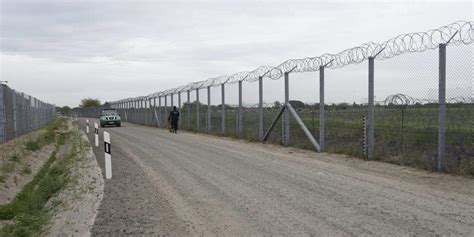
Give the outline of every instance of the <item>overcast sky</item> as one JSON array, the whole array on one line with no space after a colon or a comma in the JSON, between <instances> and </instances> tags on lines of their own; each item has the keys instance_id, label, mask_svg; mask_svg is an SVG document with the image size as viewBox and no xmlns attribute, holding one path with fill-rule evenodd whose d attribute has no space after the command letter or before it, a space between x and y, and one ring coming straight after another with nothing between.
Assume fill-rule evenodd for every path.
<instances>
[{"instance_id":1,"label":"overcast sky","mask_svg":"<svg viewBox=\"0 0 474 237\"><path fill-rule=\"evenodd\" d=\"M459 2L410 1L402 2L390 2L310 1L306 2L256 1L154 1L120 0L102 1L0 0L0 80L8 80L11 87L57 105L77 106L82 97L95 97L104 102L161 91L192 82L235 72L252 70L261 65L277 65L289 58L300 58L338 52L370 41L381 42L397 34L433 29L459 20L472 21L473 7L471 1ZM312 73L295 74L291 84L293 97L311 102L317 101L316 74ZM366 84L335 80L329 83L329 99L334 101L359 102L366 92L357 92L354 98L346 96L358 85L366 89ZM270 102L283 97L278 90L266 89L266 101ZM365 70L367 65L357 66L361 82L366 82ZM252 83L246 93L253 98L247 102L257 101L253 91L257 85ZM273 86L282 87L284 81L276 81ZM349 68L340 71L354 76ZM436 77L437 65L429 65L433 70ZM431 57L435 59L436 52Z\"/></svg>"}]
</instances>

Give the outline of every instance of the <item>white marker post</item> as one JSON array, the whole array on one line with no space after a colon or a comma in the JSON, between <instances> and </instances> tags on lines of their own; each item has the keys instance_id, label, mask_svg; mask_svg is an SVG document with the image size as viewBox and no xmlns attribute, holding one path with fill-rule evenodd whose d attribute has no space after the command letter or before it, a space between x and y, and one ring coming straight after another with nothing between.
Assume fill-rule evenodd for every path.
<instances>
[{"instance_id":1,"label":"white marker post","mask_svg":"<svg viewBox=\"0 0 474 237\"><path fill-rule=\"evenodd\" d=\"M96 123L94 123L95 129L95 146L98 147L99 145L99 133L98 124Z\"/></svg>"},{"instance_id":2,"label":"white marker post","mask_svg":"<svg viewBox=\"0 0 474 237\"><path fill-rule=\"evenodd\" d=\"M89 134L89 121L90 120L86 119L86 133Z\"/></svg>"},{"instance_id":3,"label":"white marker post","mask_svg":"<svg viewBox=\"0 0 474 237\"><path fill-rule=\"evenodd\" d=\"M103 135L104 139L104 143L105 161L105 173L106 179L110 179L112 176L111 154L110 133L104 131Z\"/></svg>"}]
</instances>

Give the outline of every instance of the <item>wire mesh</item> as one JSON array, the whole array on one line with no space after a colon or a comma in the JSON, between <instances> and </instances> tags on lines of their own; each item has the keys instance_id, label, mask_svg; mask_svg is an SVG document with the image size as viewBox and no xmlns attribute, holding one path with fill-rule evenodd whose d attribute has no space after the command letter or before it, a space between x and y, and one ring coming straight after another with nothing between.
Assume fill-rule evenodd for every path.
<instances>
[{"instance_id":1,"label":"wire mesh","mask_svg":"<svg viewBox=\"0 0 474 237\"><path fill-rule=\"evenodd\" d=\"M54 105L46 103L26 94L14 90L5 85L0 84L0 143L3 143L17 137L38 129L42 127L56 117Z\"/></svg>"},{"instance_id":2,"label":"wire mesh","mask_svg":"<svg viewBox=\"0 0 474 237\"><path fill-rule=\"evenodd\" d=\"M376 66L379 72L377 83L381 86L377 87L377 104L375 112L375 158L403 165L410 165L432 170L436 168L438 137L438 51L431 50L415 54L407 54L388 60L378 62Z\"/></svg>"}]
</instances>

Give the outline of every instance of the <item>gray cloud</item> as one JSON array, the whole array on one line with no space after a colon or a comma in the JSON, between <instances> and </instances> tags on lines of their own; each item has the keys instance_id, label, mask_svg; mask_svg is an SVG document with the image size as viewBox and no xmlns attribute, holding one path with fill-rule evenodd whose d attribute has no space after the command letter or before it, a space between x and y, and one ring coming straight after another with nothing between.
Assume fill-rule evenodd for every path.
<instances>
[{"instance_id":1,"label":"gray cloud","mask_svg":"<svg viewBox=\"0 0 474 237\"><path fill-rule=\"evenodd\" d=\"M103 100L112 100L135 95L142 95L171 88L197 80L253 69L260 65L276 65L287 59L321 55L328 52L332 53L370 41L382 41L396 34L430 29L459 20L469 19L472 13L470 2L443 3L437 2L402 2L396 3L354 2L248 2L229 1L225 2L181 2L131 1L122 0L110 1L11 1L1 0L0 30L1 76L9 80L14 88L39 96L54 103L76 105L83 96L99 97ZM302 89L306 87L295 82L294 87ZM343 95L333 100L348 100ZM104 88L116 93L104 93ZM309 74L296 77L313 77ZM341 86L352 87L350 83Z\"/></svg>"}]
</instances>

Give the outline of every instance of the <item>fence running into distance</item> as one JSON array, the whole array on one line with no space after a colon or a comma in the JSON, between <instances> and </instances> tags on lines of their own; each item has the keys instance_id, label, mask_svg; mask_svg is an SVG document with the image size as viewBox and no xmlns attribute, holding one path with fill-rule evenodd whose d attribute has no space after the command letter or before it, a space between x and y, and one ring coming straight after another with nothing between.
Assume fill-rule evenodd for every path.
<instances>
[{"instance_id":1,"label":"fence running into distance","mask_svg":"<svg viewBox=\"0 0 474 237\"><path fill-rule=\"evenodd\" d=\"M180 127L193 131L253 140L267 141L323 151L341 153L407 165L417 166L430 170L441 170L451 172L474 173L473 162L474 153L474 116L472 52L473 34L473 22L460 21L430 31L398 35L382 43L368 43L333 54L326 54L316 57L287 60L277 66L261 66L252 71L239 72L228 76L221 76L148 95L111 102L112 108L117 108L125 121L152 126L165 127L167 115L173 105L179 107L181 112ZM263 85L266 77L265 86L272 89L270 95L280 92L284 96L282 102L264 103L264 94L268 95ZM295 76L294 82L306 85L295 91L290 88L290 74ZM304 103L294 99L308 93L315 103ZM258 86L247 87L248 93L243 97L243 82L258 82ZM320 72L304 79L296 72L316 72ZM225 101L237 97L236 105L232 106ZM211 98L221 97L219 102L213 104ZM275 86L279 78L284 78L284 83ZM207 98L207 105L200 102L203 97ZM342 103L327 103L328 99ZM228 96L227 91L238 93ZM207 94L200 94L200 90L206 90ZM367 66L359 66L366 61ZM181 101L184 93L186 101Z\"/></svg>"},{"instance_id":2,"label":"fence running into distance","mask_svg":"<svg viewBox=\"0 0 474 237\"><path fill-rule=\"evenodd\" d=\"M0 144L40 128L55 118L55 106L44 102L36 98L14 90L3 84L0 84Z\"/></svg>"}]
</instances>

